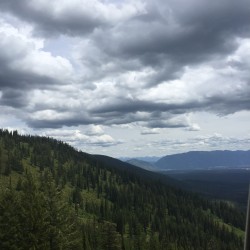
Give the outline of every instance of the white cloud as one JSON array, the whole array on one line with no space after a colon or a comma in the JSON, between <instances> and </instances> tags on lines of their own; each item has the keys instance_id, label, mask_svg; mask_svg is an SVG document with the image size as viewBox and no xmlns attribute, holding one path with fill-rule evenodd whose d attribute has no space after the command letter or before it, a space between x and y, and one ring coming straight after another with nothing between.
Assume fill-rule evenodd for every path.
<instances>
[{"instance_id":1,"label":"white cloud","mask_svg":"<svg viewBox=\"0 0 250 250\"><path fill-rule=\"evenodd\" d=\"M189 131L200 131L201 129L199 125L195 123L194 124L190 124L189 128L188 126L187 129Z\"/></svg>"},{"instance_id":2,"label":"white cloud","mask_svg":"<svg viewBox=\"0 0 250 250\"><path fill-rule=\"evenodd\" d=\"M59 81L63 84L64 84L68 82L72 79L73 69L71 64L68 60L64 58L59 56L53 57L50 52L36 51L34 50L29 53L24 57L23 58L19 58L11 64L11 69L16 70L23 72L28 72L38 76L45 76L49 78L56 79L54 80Z\"/></svg>"},{"instance_id":3,"label":"white cloud","mask_svg":"<svg viewBox=\"0 0 250 250\"><path fill-rule=\"evenodd\" d=\"M240 150L249 149L250 145L250 137L246 137L239 138L231 136L224 136L215 132L213 135L206 135L191 137L184 139L168 139L156 141L151 145L154 147L161 147L163 151L170 153L177 153L185 151L192 151L196 150L200 151L205 150Z\"/></svg>"},{"instance_id":4,"label":"white cloud","mask_svg":"<svg viewBox=\"0 0 250 250\"><path fill-rule=\"evenodd\" d=\"M42 132L42 135L52 137L59 140L67 142L76 147L80 149L89 145L94 146L105 147L109 147L117 145L123 143L121 140L116 140L109 135L107 134L98 134L92 135L88 134L88 131L86 132L77 129L71 130L73 129L55 129L51 130L48 130L44 132Z\"/></svg>"},{"instance_id":5,"label":"white cloud","mask_svg":"<svg viewBox=\"0 0 250 250\"><path fill-rule=\"evenodd\" d=\"M103 130L102 126L98 125L91 125L88 131L86 132L90 135L102 135L104 134L104 130Z\"/></svg>"}]
</instances>

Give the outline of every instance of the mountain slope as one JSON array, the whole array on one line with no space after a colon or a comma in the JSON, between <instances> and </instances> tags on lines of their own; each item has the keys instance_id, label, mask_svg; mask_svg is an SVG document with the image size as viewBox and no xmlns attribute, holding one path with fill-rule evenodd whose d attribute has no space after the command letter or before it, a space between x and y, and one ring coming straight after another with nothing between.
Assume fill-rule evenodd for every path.
<instances>
[{"instance_id":1,"label":"mountain slope","mask_svg":"<svg viewBox=\"0 0 250 250\"><path fill-rule=\"evenodd\" d=\"M233 250L242 249L242 239L244 227L244 214L235 208L223 202L210 202L194 194L183 191L175 187L170 187L168 183L171 179L130 165L106 156L91 155L78 151L66 144L49 138L28 136L21 136L15 131L0 130L0 249L33 249L113 249L134 250L141 249L146 250L157 249L224 249Z\"/></svg>"},{"instance_id":2,"label":"mountain slope","mask_svg":"<svg viewBox=\"0 0 250 250\"><path fill-rule=\"evenodd\" d=\"M155 170L155 167L153 163L148 162L134 158L135 159L130 159L126 161L128 163L135 166L148 170L153 171Z\"/></svg>"},{"instance_id":3,"label":"mountain slope","mask_svg":"<svg viewBox=\"0 0 250 250\"><path fill-rule=\"evenodd\" d=\"M217 151L195 151L179 154L165 156L158 160L155 164L158 168L163 169L193 169L198 168L203 169L201 168L220 167L250 167L250 151Z\"/></svg>"},{"instance_id":4,"label":"mountain slope","mask_svg":"<svg viewBox=\"0 0 250 250\"><path fill-rule=\"evenodd\" d=\"M188 185L185 183L177 180L168 176L153 172L146 170L136 166L129 163L118 160L118 159L103 155L93 155L95 159L99 161L102 165L110 169L115 169L121 171L120 173L123 175L124 171L128 174L135 176L138 178L145 180L152 181L160 181L163 183L173 187L189 189Z\"/></svg>"}]
</instances>

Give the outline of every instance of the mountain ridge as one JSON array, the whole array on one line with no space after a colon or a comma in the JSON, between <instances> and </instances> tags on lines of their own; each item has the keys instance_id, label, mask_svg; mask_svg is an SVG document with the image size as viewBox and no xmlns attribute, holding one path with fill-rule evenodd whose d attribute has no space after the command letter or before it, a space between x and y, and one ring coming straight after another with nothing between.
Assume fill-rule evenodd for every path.
<instances>
[{"instance_id":1,"label":"mountain ridge","mask_svg":"<svg viewBox=\"0 0 250 250\"><path fill-rule=\"evenodd\" d=\"M133 165L140 167L147 170L153 171L155 170L155 166L154 163L149 162L142 160L141 160L137 158L133 158L126 161L126 162Z\"/></svg>"},{"instance_id":2,"label":"mountain ridge","mask_svg":"<svg viewBox=\"0 0 250 250\"><path fill-rule=\"evenodd\" d=\"M159 169L193 169L197 168L198 169L214 167L250 167L250 150L238 150L234 151L228 150L217 150L213 151L191 151L184 153L177 154L171 155L167 155L158 160L154 165Z\"/></svg>"}]
</instances>

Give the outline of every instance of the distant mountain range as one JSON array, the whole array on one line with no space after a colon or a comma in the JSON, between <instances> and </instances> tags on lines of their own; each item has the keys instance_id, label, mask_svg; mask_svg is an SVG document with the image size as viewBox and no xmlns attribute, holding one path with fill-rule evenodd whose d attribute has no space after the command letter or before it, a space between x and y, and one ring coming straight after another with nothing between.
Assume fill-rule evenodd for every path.
<instances>
[{"instance_id":1,"label":"distant mountain range","mask_svg":"<svg viewBox=\"0 0 250 250\"><path fill-rule=\"evenodd\" d=\"M137 157L133 158L129 157L120 157L119 160L124 161L128 161L133 159L134 161L134 159L145 162L154 163L160 159L162 157L152 156L148 156L143 157Z\"/></svg>"},{"instance_id":2,"label":"distant mountain range","mask_svg":"<svg viewBox=\"0 0 250 250\"><path fill-rule=\"evenodd\" d=\"M203 169L223 167L231 168L236 167L243 167L245 168L250 167L250 150L246 151L238 150L239 151L219 150L214 151L193 151L185 153L170 155L165 156L161 158L154 163L146 161L143 161L137 158L128 160L129 163L142 168L150 170L165 170L170 169L174 170L187 169Z\"/></svg>"},{"instance_id":3,"label":"distant mountain range","mask_svg":"<svg viewBox=\"0 0 250 250\"><path fill-rule=\"evenodd\" d=\"M130 174L134 174L146 180L153 180L162 181L162 182L175 187L182 188L187 190L191 188L185 183L165 175L163 175L159 173L153 172L146 169L145 166L139 166L135 164L132 164L128 162L124 162L115 158L103 155L93 155L97 161L98 160L104 166L111 169L115 169L121 171L125 170L129 172ZM145 164L149 164L150 163L144 162ZM134 163L137 161L135 159Z\"/></svg>"},{"instance_id":4,"label":"distant mountain range","mask_svg":"<svg viewBox=\"0 0 250 250\"><path fill-rule=\"evenodd\" d=\"M140 160L136 158L137 159L132 159L125 161L128 163L141 168L148 170L154 171L156 167L154 164L154 163L149 162L141 160Z\"/></svg>"}]
</instances>

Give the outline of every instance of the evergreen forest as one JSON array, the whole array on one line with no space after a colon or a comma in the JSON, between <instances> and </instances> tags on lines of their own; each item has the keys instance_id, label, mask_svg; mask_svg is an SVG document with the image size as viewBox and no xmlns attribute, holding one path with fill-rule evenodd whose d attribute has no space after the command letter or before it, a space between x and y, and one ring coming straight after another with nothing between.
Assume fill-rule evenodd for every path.
<instances>
[{"instance_id":1,"label":"evergreen forest","mask_svg":"<svg viewBox=\"0 0 250 250\"><path fill-rule=\"evenodd\" d=\"M232 204L224 201L206 199L194 193L186 191L179 186L172 183L170 178L149 172L107 157L91 155L77 150L65 143L51 138L25 135L19 135L17 131L9 131L1 128L0 133L0 249L5 250L47 250L75 249L84 250L210 250L238 250L243 249L245 214Z\"/></svg>"}]
</instances>

